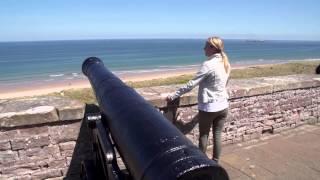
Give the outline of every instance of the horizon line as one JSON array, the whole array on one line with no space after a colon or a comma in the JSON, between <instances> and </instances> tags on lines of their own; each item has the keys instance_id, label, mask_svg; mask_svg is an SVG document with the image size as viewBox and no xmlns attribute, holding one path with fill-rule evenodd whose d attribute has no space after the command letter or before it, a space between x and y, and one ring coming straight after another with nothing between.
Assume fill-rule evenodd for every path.
<instances>
[{"instance_id":1,"label":"horizon line","mask_svg":"<svg viewBox=\"0 0 320 180\"><path fill-rule=\"evenodd\" d=\"M195 37L129 37L121 38L117 37L115 38L97 38L69 39L53 39L33 40L17 40L1 41L0 39L0 43L22 42L48 42L53 41L51 42L58 41L85 41L104 40L202 40L207 38ZM224 40L235 40L254 41L296 41L315 42L320 42L320 39L313 40L307 39L272 39L252 38L221 38Z\"/></svg>"}]
</instances>

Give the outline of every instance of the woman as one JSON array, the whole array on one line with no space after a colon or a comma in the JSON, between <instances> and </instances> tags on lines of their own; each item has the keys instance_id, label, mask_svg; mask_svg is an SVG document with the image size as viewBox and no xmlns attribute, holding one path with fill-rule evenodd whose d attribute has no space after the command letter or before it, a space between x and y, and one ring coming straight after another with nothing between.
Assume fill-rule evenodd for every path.
<instances>
[{"instance_id":1,"label":"woman","mask_svg":"<svg viewBox=\"0 0 320 180\"><path fill-rule=\"evenodd\" d=\"M221 132L226 118L228 113L228 96L226 86L229 76L231 69L227 56L224 51L224 47L223 42L220 38L216 37L211 37L207 39L204 49L205 54L208 58L201 66L200 70L196 73L195 77L191 80L185 85L180 88L174 93L168 96L166 100L171 101L192 90L195 86L199 85L198 98L199 122L200 137L199 140L199 147L205 154L207 147L207 143L209 132L212 125L213 137L213 143L214 147L213 152L213 160L218 162L221 150Z\"/></svg>"}]
</instances>

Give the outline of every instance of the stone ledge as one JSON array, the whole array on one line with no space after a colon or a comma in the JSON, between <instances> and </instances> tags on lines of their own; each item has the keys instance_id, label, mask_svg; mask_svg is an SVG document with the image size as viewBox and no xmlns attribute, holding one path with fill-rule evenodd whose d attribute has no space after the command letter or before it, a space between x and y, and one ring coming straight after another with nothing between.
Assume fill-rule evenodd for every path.
<instances>
[{"instance_id":1,"label":"stone ledge","mask_svg":"<svg viewBox=\"0 0 320 180\"><path fill-rule=\"evenodd\" d=\"M0 100L0 128L4 128L38 124L62 121L75 120L83 119L85 108L85 104L78 101L62 97L49 96L47 97L40 97L6 100ZM228 87L228 91L231 99L272 93L280 91L318 87L320 87L320 75L291 75L289 76L267 77L236 80L230 80ZM140 94L153 105L159 108L167 107L168 103L165 99L167 93L172 93L182 85L174 85L172 86L162 86L136 89L139 94ZM182 96L179 101L179 106L197 104L197 87L196 89Z\"/></svg>"},{"instance_id":2,"label":"stone ledge","mask_svg":"<svg viewBox=\"0 0 320 180\"><path fill-rule=\"evenodd\" d=\"M297 89L302 89L309 88L320 87L320 75L290 75L288 76L264 77L248 79L230 80L228 87L228 92L231 100L232 99L266 94L270 94L276 92ZM139 93L148 101L153 105L159 108L162 108L168 106L168 104L165 99L165 94L172 93L182 85L175 85L173 86L163 86L137 89L138 93ZM197 104L197 88L186 94L180 98L179 106L194 104Z\"/></svg>"},{"instance_id":3,"label":"stone ledge","mask_svg":"<svg viewBox=\"0 0 320 180\"><path fill-rule=\"evenodd\" d=\"M17 99L7 100L0 100L0 128L16 127L19 126L32 125L46 123L61 121L76 120L82 119L84 115L85 108L85 104L75 100L73 100L63 97L48 96L46 97L38 97Z\"/></svg>"}]
</instances>

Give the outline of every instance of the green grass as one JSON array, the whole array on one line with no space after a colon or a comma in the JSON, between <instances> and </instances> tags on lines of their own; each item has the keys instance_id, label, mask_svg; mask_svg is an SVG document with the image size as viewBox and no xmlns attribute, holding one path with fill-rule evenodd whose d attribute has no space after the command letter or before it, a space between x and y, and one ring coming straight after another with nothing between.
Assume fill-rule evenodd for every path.
<instances>
[{"instance_id":1,"label":"green grass","mask_svg":"<svg viewBox=\"0 0 320 180\"><path fill-rule=\"evenodd\" d=\"M305 62L298 62L292 63L278 64L272 65L254 66L243 69L236 69L232 70L231 74L231 78L234 79L248 78L257 77L281 76L287 75L300 74L315 74L315 70L316 68L320 63L320 61L309 61Z\"/></svg>"},{"instance_id":2,"label":"green grass","mask_svg":"<svg viewBox=\"0 0 320 180\"><path fill-rule=\"evenodd\" d=\"M308 61L306 62L300 62L280 64L270 65L253 66L245 68L233 69L230 75L231 79L238 79L258 77L280 76L296 74L315 74L315 69L320 63L320 61ZM129 81L125 83L134 88L148 87L166 85L177 84L181 84L185 83L193 77L193 74L184 75L167 78L160 79L156 79L134 82ZM95 103L96 101L91 88L87 88L83 89L66 90L62 92L58 93L54 93L53 95L64 96L70 97L70 98L79 100L86 103Z\"/></svg>"},{"instance_id":3,"label":"green grass","mask_svg":"<svg viewBox=\"0 0 320 180\"><path fill-rule=\"evenodd\" d=\"M130 81L126 82L127 85L134 88L149 87L165 85L178 84L182 84L186 82L192 78L194 76L191 74L187 74L185 75L175 76L167 78L163 78L157 79L147 80L134 82Z\"/></svg>"},{"instance_id":4,"label":"green grass","mask_svg":"<svg viewBox=\"0 0 320 180\"><path fill-rule=\"evenodd\" d=\"M233 69L230 75L231 79L241 79L257 77L281 76L287 75L298 74L314 74L316 68L320 63L320 61L309 61L307 62L302 62L290 63L270 65L266 65L254 66L245 68ZM136 82L126 82L128 85L135 88L146 87L175 84L181 84L185 83L193 77L193 74L186 74L188 75L177 76L168 78L147 80Z\"/></svg>"},{"instance_id":5,"label":"green grass","mask_svg":"<svg viewBox=\"0 0 320 180\"><path fill-rule=\"evenodd\" d=\"M94 104L96 103L96 99L94 95L93 90L90 88L85 88L81 89L75 89L65 90L61 92L57 93L52 93L48 95L59 96L63 96L68 97L72 99L80 100L82 102L90 104Z\"/></svg>"}]
</instances>

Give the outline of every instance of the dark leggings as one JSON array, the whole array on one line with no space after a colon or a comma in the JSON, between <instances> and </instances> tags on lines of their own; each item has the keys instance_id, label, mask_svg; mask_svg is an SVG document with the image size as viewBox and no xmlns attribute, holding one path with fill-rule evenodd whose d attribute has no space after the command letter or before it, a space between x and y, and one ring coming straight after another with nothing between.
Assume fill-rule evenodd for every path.
<instances>
[{"instance_id":1,"label":"dark leggings","mask_svg":"<svg viewBox=\"0 0 320 180\"><path fill-rule=\"evenodd\" d=\"M217 161L218 161L220 156L221 150L221 132L228 113L228 109L224 109L224 110L216 112L209 112L199 111L199 129L200 133L199 142L199 148L205 153L206 153L208 137L211 126L212 126L213 138L213 154L212 158Z\"/></svg>"}]
</instances>

